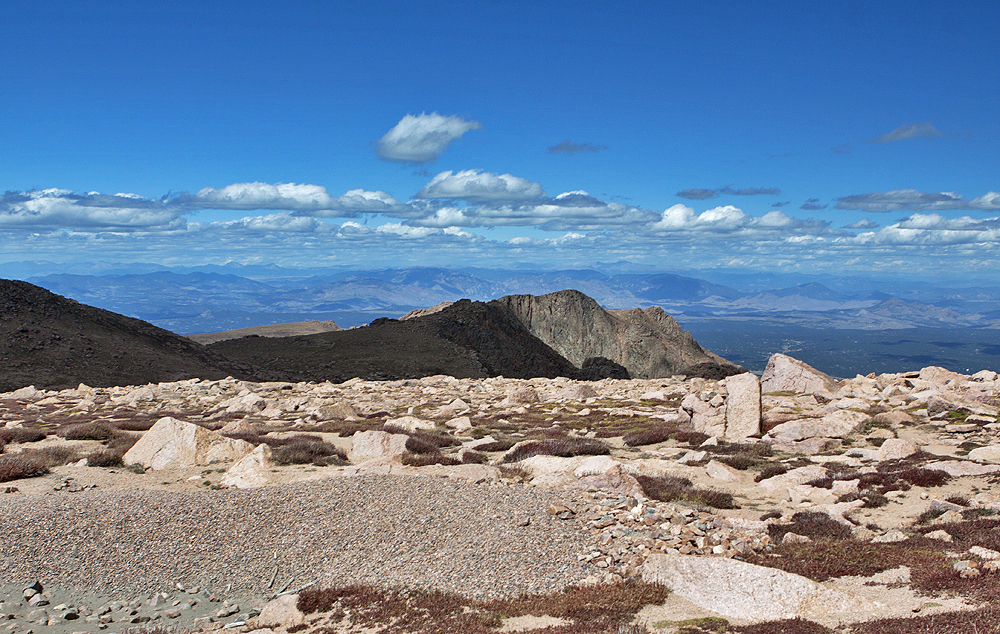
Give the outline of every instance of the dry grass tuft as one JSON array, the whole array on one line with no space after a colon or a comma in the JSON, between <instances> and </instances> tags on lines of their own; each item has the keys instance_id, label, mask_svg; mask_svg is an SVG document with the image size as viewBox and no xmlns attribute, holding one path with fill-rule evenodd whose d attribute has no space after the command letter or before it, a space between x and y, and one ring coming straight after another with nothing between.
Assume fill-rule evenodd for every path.
<instances>
[{"instance_id":1,"label":"dry grass tuft","mask_svg":"<svg viewBox=\"0 0 1000 634\"><path fill-rule=\"evenodd\" d=\"M322 441L319 437L302 435L292 438L290 442L278 446L272 449L272 455L275 462L282 465L295 464L313 464L318 466L337 465L347 464L347 457L345 452L332 444Z\"/></svg>"},{"instance_id":2,"label":"dry grass tuft","mask_svg":"<svg viewBox=\"0 0 1000 634\"><path fill-rule=\"evenodd\" d=\"M409 466L418 467L436 465L454 466L463 463L458 458L450 455L446 456L435 449L434 451L422 453L403 453L400 458L402 464Z\"/></svg>"},{"instance_id":3,"label":"dry grass tuft","mask_svg":"<svg viewBox=\"0 0 1000 634\"><path fill-rule=\"evenodd\" d=\"M89 423L77 424L64 427L59 434L68 440L87 440L106 441L111 439L117 432L116 428L106 423L92 422Z\"/></svg>"},{"instance_id":4,"label":"dry grass tuft","mask_svg":"<svg viewBox=\"0 0 1000 634\"><path fill-rule=\"evenodd\" d=\"M632 581L616 585L568 588L562 592L543 595L529 595L492 601L477 601L438 591L398 589L391 590L359 585L304 591L299 595L298 608L308 615L323 611L333 620L341 622L349 615L352 627L363 629L392 623L392 631L402 634L429 634L433 632L448 632L452 634L493 634L501 626L503 618L527 615L548 615L572 621L567 625L548 628L542 631L554 634L602 634L637 631L631 623L636 612L646 605L663 602L669 593L665 587Z\"/></svg>"},{"instance_id":5,"label":"dry grass tuft","mask_svg":"<svg viewBox=\"0 0 1000 634\"><path fill-rule=\"evenodd\" d=\"M42 440L47 436L46 432L40 429L34 428L6 428L0 428L0 442L7 444L35 442Z\"/></svg>"},{"instance_id":6,"label":"dry grass tuft","mask_svg":"<svg viewBox=\"0 0 1000 634\"><path fill-rule=\"evenodd\" d=\"M806 512L795 513L790 524L781 524L773 523L768 526L768 533L773 542L780 542L788 532L821 540L841 540L850 539L852 535L851 528L834 520L824 513Z\"/></svg>"},{"instance_id":7,"label":"dry grass tuft","mask_svg":"<svg viewBox=\"0 0 1000 634\"><path fill-rule=\"evenodd\" d=\"M39 461L21 454L7 455L0 456L0 482L6 482L19 479L42 476L48 473L49 469L46 465Z\"/></svg>"},{"instance_id":8,"label":"dry grass tuft","mask_svg":"<svg viewBox=\"0 0 1000 634\"><path fill-rule=\"evenodd\" d=\"M668 475L649 476L640 474L636 479L648 497L661 501L668 501L681 500L714 508L723 509L733 509L738 508L731 493L712 489L702 489L695 487L689 479L683 477Z\"/></svg>"},{"instance_id":9,"label":"dry grass tuft","mask_svg":"<svg viewBox=\"0 0 1000 634\"><path fill-rule=\"evenodd\" d=\"M610 447L602 441L589 438L567 438L557 440L551 439L526 442L502 459L504 463L516 462L537 455L547 455L563 457L569 457L581 455L606 455L610 453Z\"/></svg>"},{"instance_id":10,"label":"dry grass tuft","mask_svg":"<svg viewBox=\"0 0 1000 634\"><path fill-rule=\"evenodd\" d=\"M656 444L670 440L677 432L676 426L666 425L659 425L626 433L623 437L624 444L629 447Z\"/></svg>"}]
</instances>

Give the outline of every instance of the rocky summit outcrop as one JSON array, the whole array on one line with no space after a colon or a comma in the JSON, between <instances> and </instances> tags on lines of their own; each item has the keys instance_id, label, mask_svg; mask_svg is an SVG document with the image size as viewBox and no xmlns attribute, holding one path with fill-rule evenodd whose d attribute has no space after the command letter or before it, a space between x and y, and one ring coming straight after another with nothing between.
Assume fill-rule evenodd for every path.
<instances>
[{"instance_id":1,"label":"rocky summit outcrop","mask_svg":"<svg viewBox=\"0 0 1000 634\"><path fill-rule=\"evenodd\" d=\"M590 358L605 358L622 365L633 378L655 378L681 374L719 379L745 370L700 347L691 334L683 330L677 322L658 307L624 310L605 310L595 300L575 290L566 290L539 296L527 295L511 295L493 301L511 310L530 332L580 368Z\"/></svg>"}]
</instances>

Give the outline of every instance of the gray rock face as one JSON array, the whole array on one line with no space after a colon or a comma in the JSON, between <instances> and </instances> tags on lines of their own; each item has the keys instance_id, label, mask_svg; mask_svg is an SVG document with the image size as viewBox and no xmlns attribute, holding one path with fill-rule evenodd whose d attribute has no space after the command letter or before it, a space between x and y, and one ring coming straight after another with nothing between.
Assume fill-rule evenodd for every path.
<instances>
[{"instance_id":1,"label":"gray rock face","mask_svg":"<svg viewBox=\"0 0 1000 634\"><path fill-rule=\"evenodd\" d=\"M656 555L649 556L642 568L643 581L665 584L676 594L703 608L724 616L754 620L773 620L799 617L806 618L817 612L855 611L866 606L863 599L839 591L828 589L817 583L801 576L732 559L675 555Z\"/></svg>"},{"instance_id":2,"label":"gray rock face","mask_svg":"<svg viewBox=\"0 0 1000 634\"><path fill-rule=\"evenodd\" d=\"M684 374L718 378L742 372L741 368L701 348L690 334L682 329L677 322L658 307L624 310L605 310L593 299L577 291L567 290L540 296L526 295L513 295L494 300L510 309L530 332L578 367L582 367L586 359L597 357L609 359L625 367L633 378L656 378Z\"/></svg>"},{"instance_id":3,"label":"gray rock face","mask_svg":"<svg viewBox=\"0 0 1000 634\"><path fill-rule=\"evenodd\" d=\"M830 392L836 391L839 386L835 380L805 363L786 355L778 353L771 356L766 367L761 380L761 389L762 393L787 392L801 393Z\"/></svg>"}]
</instances>

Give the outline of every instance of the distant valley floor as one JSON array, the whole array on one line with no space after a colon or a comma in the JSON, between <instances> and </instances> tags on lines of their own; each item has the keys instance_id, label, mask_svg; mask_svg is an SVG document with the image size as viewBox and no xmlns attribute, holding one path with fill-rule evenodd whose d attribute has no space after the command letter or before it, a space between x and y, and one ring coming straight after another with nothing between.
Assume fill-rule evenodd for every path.
<instances>
[{"instance_id":1,"label":"distant valley floor","mask_svg":"<svg viewBox=\"0 0 1000 634\"><path fill-rule=\"evenodd\" d=\"M858 374L893 372L936 365L958 372L971 373L984 369L1000 370L1000 330L972 328L918 328L883 330L821 329L709 319L685 320L683 315L677 319L685 329L690 331L703 347L754 372L762 372L770 355L779 352L796 357L833 376L850 379Z\"/></svg>"}]
</instances>

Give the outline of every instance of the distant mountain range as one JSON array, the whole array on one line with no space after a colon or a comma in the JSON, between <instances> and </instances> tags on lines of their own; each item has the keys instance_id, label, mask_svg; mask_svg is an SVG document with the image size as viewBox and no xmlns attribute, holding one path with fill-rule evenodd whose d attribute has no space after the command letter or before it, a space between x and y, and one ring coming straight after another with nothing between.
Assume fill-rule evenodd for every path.
<instances>
[{"instance_id":1,"label":"distant mountain range","mask_svg":"<svg viewBox=\"0 0 1000 634\"><path fill-rule=\"evenodd\" d=\"M470 378L504 375L511 378L562 377L584 380L638 377L655 378L681 374L717 379L746 370L701 348L690 335L660 309L608 311L578 291L565 291L540 297L525 295L485 302L459 301L441 310L402 321L384 318L359 328L282 337L253 335L221 341L205 346L146 322L80 303L22 281L0 280L0 393L31 385L41 388L72 388L82 383L95 387L163 382L187 378L219 379L228 375L247 380L284 381L342 381L355 377L370 379L406 379L438 374Z\"/></svg>"},{"instance_id":2,"label":"distant mountain range","mask_svg":"<svg viewBox=\"0 0 1000 634\"><path fill-rule=\"evenodd\" d=\"M381 317L399 317L411 310L464 299L486 301L513 294L539 295L566 289L578 289L608 309L659 306L686 325L724 321L767 323L815 328L878 330L908 328L1000 328L1000 288L941 288L920 284L888 284L880 291L867 284L832 281L840 291L815 281L784 288L742 290L697 278L665 273L621 273L608 275L592 270L563 270L559 271L416 268L363 271L299 270L268 266L245 267L228 265L118 274L61 273L27 278L32 283L78 301L142 319L178 333L193 334L309 320L332 320L344 327L357 326Z\"/></svg>"}]
</instances>

